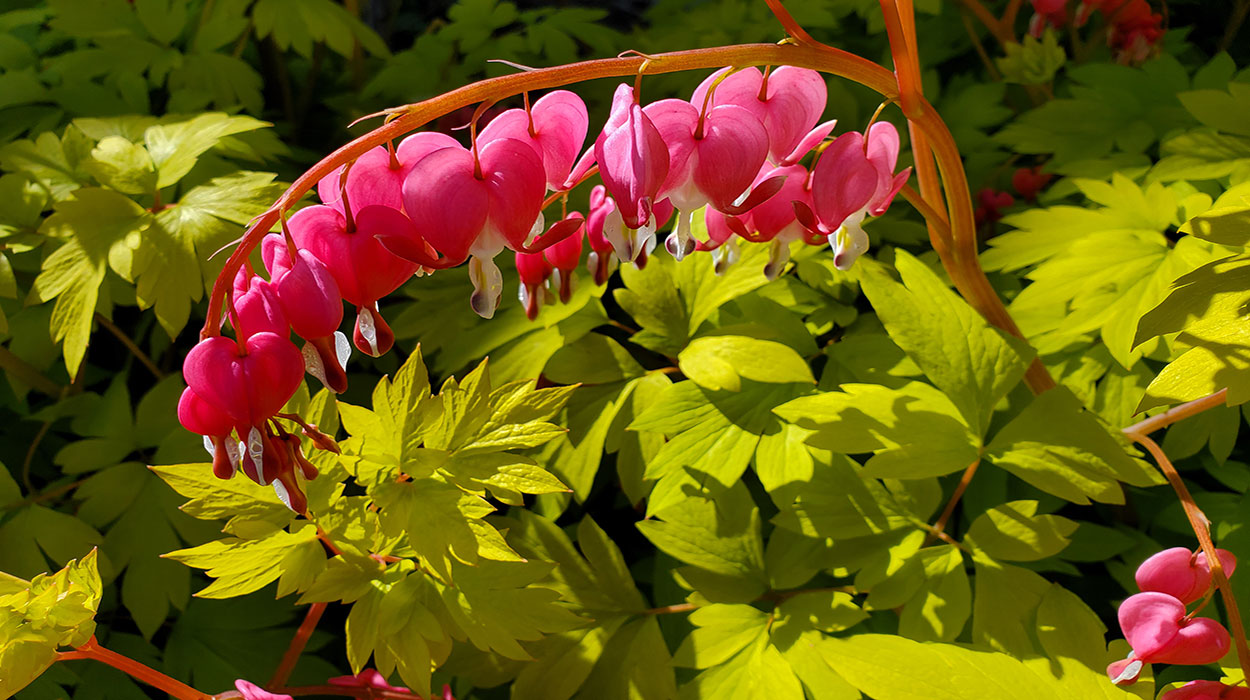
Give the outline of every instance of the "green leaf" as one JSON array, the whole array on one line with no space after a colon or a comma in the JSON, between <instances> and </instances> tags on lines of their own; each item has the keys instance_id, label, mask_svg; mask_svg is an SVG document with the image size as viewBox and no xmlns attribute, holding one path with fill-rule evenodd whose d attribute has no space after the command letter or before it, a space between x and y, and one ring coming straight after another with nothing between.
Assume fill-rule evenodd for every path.
<instances>
[{"instance_id":1,"label":"green leaf","mask_svg":"<svg viewBox=\"0 0 1250 700\"><path fill-rule=\"evenodd\" d=\"M260 0L252 10L252 17L258 38L272 36L278 47L284 50L291 48L304 57L311 57L313 42L322 42L337 53L350 58L357 42L372 55L389 56L389 51L375 32L341 6L328 0Z\"/></svg>"},{"instance_id":2,"label":"green leaf","mask_svg":"<svg viewBox=\"0 0 1250 700\"><path fill-rule=\"evenodd\" d=\"M112 248L138 240L141 233L151 225L151 215L132 200L118 193L99 188L82 188L75 191L73 198L56 204L54 213L46 219L39 231L45 235L66 240L44 262L42 270L31 288L31 297L38 302L56 301L52 311L51 326L54 341L64 341L64 354L68 373L74 376L86 351L100 288Z\"/></svg>"},{"instance_id":3,"label":"green leaf","mask_svg":"<svg viewBox=\"0 0 1250 700\"><path fill-rule=\"evenodd\" d=\"M970 430L954 405L939 391L922 382L910 382L896 390L873 384L842 384L839 391L798 398L773 410L782 418L814 432L806 438L809 445L845 454L874 453L863 472L864 477L912 479L943 475L964 469L979 457L980 438Z\"/></svg>"},{"instance_id":4,"label":"green leaf","mask_svg":"<svg viewBox=\"0 0 1250 700\"><path fill-rule=\"evenodd\" d=\"M700 608L689 615L689 620L696 627L686 638L673 656L674 665L687 668L706 669L722 664L759 638L767 634L770 620L768 615L748 605L731 605L715 604Z\"/></svg>"},{"instance_id":5,"label":"green leaf","mask_svg":"<svg viewBox=\"0 0 1250 700\"><path fill-rule=\"evenodd\" d=\"M477 567L455 566L455 586L442 588L442 598L453 620L465 633L472 644L483 651L493 651L508 658L526 660L532 658L517 642L539 640L547 633L566 631L586 621L556 603L560 597L555 591L536 585L550 570L550 565L534 562L499 562L481 560Z\"/></svg>"},{"instance_id":6,"label":"green leaf","mask_svg":"<svg viewBox=\"0 0 1250 700\"><path fill-rule=\"evenodd\" d=\"M1040 654L1032 626L1027 621L1035 618L1037 608L1052 585L1035 572L1015 566L992 561L983 556L974 556L975 570L975 592L972 631L972 642L1020 658L1027 658Z\"/></svg>"},{"instance_id":7,"label":"green leaf","mask_svg":"<svg viewBox=\"0 0 1250 700\"><path fill-rule=\"evenodd\" d=\"M278 578L284 571L284 559L300 548L321 548L315 527L305 526L292 533L278 530L260 539L250 540L231 538L211 542L197 547L170 552L166 557L192 567L205 569L208 575L216 580L195 595L202 598L225 598L241 596L257 591Z\"/></svg>"},{"instance_id":8,"label":"green leaf","mask_svg":"<svg viewBox=\"0 0 1250 700\"><path fill-rule=\"evenodd\" d=\"M804 694L799 679L776 647L770 644L767 633L762 628L754 640L726 662L703 671L681 689L682 700L713 697L729 700L749 700L754 698L767 697L783 700L802 700Z\"/></svg>"},{"instance_id":9,"label":"green leaf","mask_svg":"<svg viewBox=\"0 0 1250 700\"><path fill-rule=\"evenodd\" d=\"M1107 682L1106 668L1108 664L1124 656L1109 652L1104 638L1107 630L1094 612L1077 595L1053 583L1042 599L1037 610L1037 636L1052 665L1057 664L1059 668L1052 670L1057 682L1066 692L1068 697L1101 698L1108 700L1128 700L1134 696L1125 689Z\"/></svg>"},{"instance_id":10,"label":"green leaf","mask_svg":"<svg viewBox=\"0 0 1250 700\"><path fill-rule=\"evenodd\" d=\"M1059 44L1056 31L1048 28L1044 33L1040 41L1032 35L1026 35L1022 43L1008 43L1004 45L1007 56L995 60L1006 82L1030 85L1037 85L1051 82L1055 74L1066 62L1066 54Z\"/></svg>"},{"instance_id":11,"label":"green leaf","mask_svg":"<svg viewBox=\"0 0 1250 700\"><path fill-rule=\"evenodd\" d=\"M827 662L852 685L876 700L982 700L989 697L1007 700L1059 700L1071 697L1047 674L1039 673L1037 669L1007 655L948 644L922 643L891 635L868 634L842 638L826 638L818 647Z\"/></svg>"},{"instance_id":12,"label":"green leaf","mask_svg":"<svg viewBox=\"0 0 1250 700\"><path fill-rule=\"evenodd\" d=\"M103 184L118 191L131 195L151 194L155 191L156 173L151 158L143 147L119 136L108 136L101 140L91 152L92 159L84 164L84 168Z\"/></svg>"},{"instance_id":13,"label":"green leaf","mask_svg":"<svg viewBox=\"0 0 1250 700\"><path fill-rule=\"evenodd\" d=\"M766 587L759 513L745 487L739 482L713 499L693 496L656 514L661 520L645 520L637 523L638 529L659 549L683 562L716 574L749 581L761 591Z\"/></svg>"},{"instance_id":14,"label":"green leaf","mask_svg":"<svg viewBox=\"0 0 1250 700\"><path fill-rule=\"evenodd\" d=\"M230 519L235 522L248 521L271 523L274 528L284 527L294 516L290 509L283 505L271 488L263 487L246 478L234 478L224 481L214 476L209 463L151 466L152 471L169 485L174 491L191 500L181 507L182 511L196 518L207 520Z\"/></svg>"},{"instance_id":15,"label":"green leaf","mask_svg":"<svg viewBox=\"0 0 1250 700\"><path fill-rule=\"evenodd\" d=\"M779 526L811 537L845 539L885 533L909 526L914 519L895 503L879 482L862 478L855 462L841 455L832 455L827 463L818 463L809 481L795 483L785 489L774 490L770 495L780 510L773 520Z\"/></svg>"},{"instance_id":16,"label":"green leaf","mask_svg":"<svg viewBox=\"0 0 1250 700\"><path fill-rule=\"evenodd\" d=\"M741 336L717 335L693 339L678 355L679 366L684 374L700 386L713 391L719 390L740 391L742 378L760 382L779 384L805 382L816 383L806 362L792 348L777 342Z\"/></svg>"},{"instance_id":17,"label":"green leaf","mask_svg":"<svg viewBox=\"0 0 1250 700\"><path fill-rule=\"evenodd\" d=\"M989 326L979 314L953 292L925 265L900 249L895 264L905 284L895 283L880 265L866 265L861 271L861 285L892 338L957 407L975 434L984 434L995 405L1023 376L1033 354L1025 343Z\"/></svg>"},{"instance_id":18,"label":"green leaf","mask_svg":"<svg viewBox=\"0 0 1250 700\"><path fill-rule=\"evenodd\" d=\"M271 124L246 116L230 116L223 113L205 113L187 121L150 126L144 133L144 141L158 174L157 187L164 188L176 183L189 173L201 155L217 146L225 137L266 127Z\"/></svg>"},{"instance_id":19,"label":"green leaf","mask_svg":"<svg viewBox=\"0 0 1250 700\"><path fill-rule=\"evenodd\" d=\"M1116 436L1093 414L1086 410L1066 387L1057 387L1038 396L1014 419L999 431L986 449L986 459L1042 490L1078 504L1087 504L1090 499L1107 503L1122 503L1124 498L1119 481L1138 486L1147 486L1162 483L1161 477L1144 463L1129 456L1122 438Z\"/></svg>"},{"instance_id":20,"label":"green leaf","mask_svg":"<svg viewBox=\"0 0 1250 700\"><path fill-rule=\"evenodd\" d=\"M914 639L925 641L952 641L960 635L971 613L972 592L960 550L952 545L941 545L921 550L919 556L924 572L925 582L903 608L899 621L899 634Z\"/></svg>"},{"instance_id":21,"label":"green leaf","mask_svg":"<svg viewBox=\"0 0 1250 700\"><path fill-rule=\"evenodd\" d=\"M1220 245L1245 247L1250 246L1250 183L1243 183L1229 189L1217 199L1209 210L1188 220L1180 227L1180 231Z\"/></svg>"},{"instance_id":22,"label":"green leaf","mask_svg":"<svg viewBox=\"0 0 1250 700\"><path fill-rule=\"evenodd\" d=\"M668 387L647 410L630 424L629 430L664 433L669 439L646 465L645 480L659 480L648 502L648 513L653 514L694 494L715 494L737 482L745 469L762 435L771 431L778 421L771 413L772 408L794 397L802 391L802 385L790 384L775 385L754 383L746 385L740 392L711 392L692 382L679 382Z\"/></svg>"},{"instance_id":23,"label":"green leaf","mask_svg":"<svg viewBox=\"0 0 1250 700\"><path fill-rule=\"evenodd\" d=\"M1250 86L1235 81L1227 83L1227 90L1197 90L1179 93L1177 97L1189 112L1204 124L1225 132L1250 137L1250 128L1235 115L1243 114L1250 110Z\"/></svg>"},{"instance_id":24,"label":"green leaf","mask_svg":"<svg viewBox=\"0 0 1250 700\"><path fill-rule=\"evenodd\" d=\"M32 504L23 507L0 527L0 570L24 577L34 576L48 570L48 560L63 565L72 559L84 556L103 539L97 530L74 516L59 512L38 504Z\"/></svg>"},{"instance_id":25,"label":"green leaf","mask_svg":"<svg viewBox=\"0 0 1250 700\"><path fill-rule=\"evenodd\" d=\"M608 662L598 664L584 683L580 697L601 700L675 700L677 696L676 682L668 649L655 616L644 616L630 621L623 625L605 646L600 657Z\"/></svg>"},{"instance_id":26,"label":"green leaf","mask_svg":"<svg viewBox=\"0 0 1250 700\"><path fill-rule=\"evenodd\" d=\"M1078 528L1078 523L1060 516L1037 514L1038 501L1025 500L1009 502L986 511L974 520L965 536L992 558L1011 561L1034 561L1052 556L1063 550L1071 541L1067 538Z\"/></svg>"}]
</instances>

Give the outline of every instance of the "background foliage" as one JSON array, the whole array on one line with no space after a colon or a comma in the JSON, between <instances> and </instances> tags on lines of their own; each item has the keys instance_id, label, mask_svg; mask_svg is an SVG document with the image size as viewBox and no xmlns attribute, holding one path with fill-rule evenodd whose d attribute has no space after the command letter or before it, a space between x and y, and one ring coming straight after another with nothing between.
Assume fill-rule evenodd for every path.
<instances>
[{"instance_id":1,"label":"background foliage","mask_svg":"<svg viewBox=\"0 0 1250 700\"><path fill-rule=\"evenodd\" d=\"M462 698L975 698L1001 695L1004 677L1021 697L1128 697L1101 674L1125 650L1103 638L1138 562L1159 547L1193 542L1174 494L1117 432L1138 414L1228 387L1230 403L1170 428L1163 444L1194 489L1221 546L1250 559L1244 522L1250 458L1237 444L1250 387L1244 319L1250 240L1250 58L1218 3L1169 2L1169 31L1158 53L1141 64L1117 64L1095 28L1002 49L953 3L917 2L926 90L961 144L973 189L1009 190L1014 169L1039 165L1056 178L1036 202L1020 200L984 222L984 264L1031 344L993 330L949 289L917 215L901 204L870 226L876 258L839 273L824 248L796 249L791 272L769 284L755 246L722 277L704 255L677 264L663 254L597 288L584 276L574 297L530 322L511 299L489 323L468 309L468 278L454 271L411 281L385 310L401 342L387 358L354 358L346 395L300 393L289 407L342 439L343 457L319 454L308 520L294 518L267 488L212 478L197 437L177 426L178 367L204 314L204 294L222 263L211 254L237 237L298 173L348 137L353 118L514 69L487 59L543 66L586 58L780 38L763 3L736 1L623 3L602 8L477 0L409 5L323 0L54 0L0 13L0 413L0 572L0 593L0 659L41 673L56 645L80 645L93 631L103 644L211 693L271 676L307 603L334 602L292 677L296 685L374 665L420 692L447 681ZM794 2L795 17L819 39L889 63L880 10L869 0ZM112 668L80 662L52 665L17 697L133 698L149 692ZM859 87L830 80L830 111L846 129L861 129L878 100ZM1062 386L1034 399L1018 381L1036 352ZM932 524L967 466L982 463L939 540ZM647 99L688 94L701 74L648 78ZM611 83L580 89L601 121ZM1250 578L1233 578L1242 602L1250 605ZM33 638L3 636L43 619ZM464 112L435 125L446 130L468 121ZM0 677L0 696L26 684ZM1131 693L1150 698L1149 679Z\"/></svg>"}]
</instances>

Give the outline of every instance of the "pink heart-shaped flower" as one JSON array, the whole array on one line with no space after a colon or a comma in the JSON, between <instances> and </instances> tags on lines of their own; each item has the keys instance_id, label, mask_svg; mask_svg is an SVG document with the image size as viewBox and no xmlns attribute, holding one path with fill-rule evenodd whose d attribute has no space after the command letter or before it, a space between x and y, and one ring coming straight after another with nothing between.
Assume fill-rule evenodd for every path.
<instances>
[{"instance_id":1,"label":"pink heart-shaped flower","mask_svg":"<svg viewBox=\"0 0 1250 700\"><path fill-rule=\"evenodd\" d=\"M581 98L570 91L558 90L545 95L533 104L528 115L523 109L509 109L492 120L479 135L479 146L501 138L516 139L530 146L542 159L547 187L553 190L561 189L585 140L589 125L587 109Z\"/></svg>"},{"instance_id":2,"label":"pink heart-shaped flower","mask_svg":"<svg viewBox=\"0 0 1250 700\"><path fill-rule=\"evenodd\" d=\"M201 398L227 415L237 425L257 425L275 414L295 392L303 377L304 361L299 351L288 339L269 332L260 332L247 339L243 351L233 339L217 336L200 341L189 353L184 363L184 377L189 387Z\"/></svg>"},{"instance_id":3,"label":"pink heart-shaped flower","mask_svg":"<svg viewBox=\"0 0 1250 700\"><path fill-rule=\"evenodd\" d=\"M333 277L343 298L357 306L371 305L394 290L416 272L416 264L398 257L385 248L376 237L382 234L414 235L411 221L400 212L387 207L373 205L361 208L355 218L355 230L349 232L343 214L327 206L313 206L302 209L292 216L288 223L293 238L299 247L307 250L325 265Z\"/></svg>"},{"instance_id":4,"label":"pink heart-shaped flower","mask_svg":"<svg viewBox=\"0 0 1250 700\"><path fill-rule=\"evenodd\" d=\"M1192 551L1183 547L1175 547L1156 553L1141 564L1135 574L1136 583L1142 591L1153 591L1169 594L1184 603L1190 603L1199 599L1210 589L1212 576L1209 564L1204 553ZM1231 576L1236 567L1236 559L1232 553L1218 548L1216 552L1226 576Z\"/></svg>"},{"instance_id":5,"label":"pink heart-shaped flower","mask_svg":"<svg viewBox=\"0 0 1250 700\"><path fill-rule=\"evenodd\" d=\"M669 150L660 132L636 102L632 85L620 84L615 92L609 117L594 146L594 156L599 165L600 176L607 190L615 200L625 225L633 229L641 228L651 220L651 211L657 199L657 194L667 177L670 165Z\"/></svg>"},{"instance_id":6,"label":"pink heart-shaped flower","mask_svg":"<svg viewBox=\"0 0 1250 700\"><path fill-rule=\"evenodd\" d=\"M1230 649L1231 639L1227 630L1217 622L1208 618L1186 618L1185 605L1173 596L1156 592L1144 592L1130 597L1121 604L1118 613L1121 628L1136 657L1144 663L1205 664L1219 660Z\"/></svg>"},{"instance_id":7,"label":"pink heart-shaped flower","mask_svg":"<svg viewBox=\"0 0 1250 700\"><path fill-rule=\"evenodd\" d=\"M833 124L813 138L806 138L817 123L826 106L827 90L823 77L814 70L784 66L769 72L767 88L761 96L763 76L757 68L747 68L733 73L717 84L711 100L711 105L735 105L746 109L761 122L767 134L769 159L779 164L788 157L797 160L827 135ZM728 69L723 69L706 78L695 91L690 102L701 109L709 89ZM807 147L799 151L800 145L807 141Z\"/></svg>"},{"instance_id":8,"label":"pink heart-shaped flower","mask_svg":"<svg viewBox=\"0 0 1250 700\"><path fill-rule=\"evenodd\" d=\"M1220 682L1207 680L1191 681L1180 687L1169 691L1159 696L1158 700L1250 700L1250 689L1243 685L1235 686L1230 686Z\"/></svg>"},{"instance_id":9,"label":"pink heart-shaped flower","mask_svg":"<svg viewBox=\"0 0 1250 700\"><path fill-rule=\"evenodd\" d=\"M811 188L813 208L824 233L834 233L849 216L865 208L878 190L878 173L865 155L863 137L857 132L849 132L838 137L822 154L814 167L811 180Z\"/></svg>"}]
</instances>

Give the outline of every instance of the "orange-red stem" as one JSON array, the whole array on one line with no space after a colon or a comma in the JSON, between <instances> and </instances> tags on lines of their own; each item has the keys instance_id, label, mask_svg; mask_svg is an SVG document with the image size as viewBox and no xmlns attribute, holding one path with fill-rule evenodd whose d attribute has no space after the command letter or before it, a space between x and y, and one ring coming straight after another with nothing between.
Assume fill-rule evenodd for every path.
<instances>
[{"instance_id":1,"label":"orange-red stem","mask_svg":"<svg viewBox=\"0 0 1250 700\"><path fill-rule=\"evenodd\" d=\"M75 650L58 654L58 661L82 659L90 659L101 662L126 673L137 680L144 682L180 700L208 700L212 697L162 673L128 657L99 646L96 640L93 636L89 641Z\"/></svg>"}]
</instances>

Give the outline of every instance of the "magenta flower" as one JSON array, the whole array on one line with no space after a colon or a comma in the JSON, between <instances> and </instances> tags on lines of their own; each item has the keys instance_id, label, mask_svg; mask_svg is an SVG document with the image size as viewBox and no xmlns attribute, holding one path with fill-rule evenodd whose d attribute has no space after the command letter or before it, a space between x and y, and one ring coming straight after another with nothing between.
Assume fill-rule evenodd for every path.
<instances>
[{"instance_id":1,"label":"magenta flower","mask_svg":"<svg viewBox=\"0 0 1250 700\"><path fill-rule=\"evenodd\" d=\"M523 109L510 109L491 120L478 136L478 145L482 146L491 141L502 138L516 139L529 145L542 160L547 187L552 190L562 190L587 134L589 121L585 104L579 96L566 90L556 90L539 99L528 112Z\"/></svg>"},{"instance_id":2,"label":"magenta flower","mask_svg":"<svg viewBox=\"0 0 1250 700\"><path fill-rule=\"evenodd\" d=\"M278 234L269 234L262 240L262 258L270 274L277 298L287 319L295 333L307 341L302 350L308 372L333 392L340 393L347 389L346 364L350 354L350 345L345 335L338 330L343 318L342 298L337 284L328 268L309 251L296 249ZM294 264L290 255L295 251Z\"/></svg>"},{"instance_id":3,"label":"magenta flower","mask_svg":"<svg viewBox=\"0 0 1250 700\"><path fill-rule=\"evenodd\" d=\"M416 239L417 234L410 220L401 212L384 206L370 205L361 207L352 219L329 206L309 206L295 213L288 223L292 237L299 247L307 250L325 265L334 279L343 298L357 307L357 319L353 339L358 350L377 357L388 351L395 337L377 309L377 301L397 288L417 271L419 265L392 254L378 239L379 233Z\"/></svg>"},{"instance_id":4,"label":"magenta flower","mask_svg":"<svg viewBox=\"0 0 1250 700\"><path fill-rule=\"evenodd\" d=\"M420 132L407 137L394 152L382 146L376 147L361 155L348 169L346 180L342 178L343 166L338 167L318 182L317 191L322 203L344 213L343 199L344 193L354 215L366 206L377 205L399 210L402 205L402 185L405 177L411 172L417 161L432 151L442 148L460 146L452 136L437 132Z\"/></svg>"},{"instance_id":5,"label":"magenta flower","mask_svg":"<svg viewBox=\"0 0 1250 700\"><path fill-rule=\"evenodd\" d=\"M869 240L861 225L868 215L879 216L887 210L894 197L910 175L910 167L897 174L893 173L899 150L899 136L893 125L887 122L877 122L870 127L867 138L857 132L849 132L838 137L822 154L812 172L810 189L814 206L809 210L803 203L794 205L800 222L811 230L826 236L833 250L835 268L846 271L868 248Z\"/></svg>"},{"instance_id":6,"label":"magenta flower","mask_svg":"<svg viewBox=\"0 0 1250 700\"><path fill-rule=\"evenodd\" d=\"M751 192L751 186L768 154L768 135L760 121L745 109L734 105L722 105L702 113L694 106L682 100L668 99L648 105L643 111L660 132L669 152L669 170L657 196L669 198L677 211L677 226L666 242L666 247L679 260L695 249L690 230L692 213L704 205L726 213L742 213L775 192L780 181Z\"/></svg>"},{"instance_id":7,"label":"magenta flower","mask_svg":"<svg viewBox=\"0 0 1250 700\"><path fill-rule=\"evenodd\" d=\"M515 253L515 263L519 278L518 297L525 310L526 316L532 321L537 317L543 298L549 294L546 289L546 284L552 273L553 268L546 258L544 253Z\"/></svg>"},{"instance_id":8,"label":"magenta flower","mask_svg":"<svg viewBox=\"0 0 1250 700\"><path fill-rule=\"evenodd\" d=\"M776 165L786 165L796 162L831 133L837 121L816 125L826 106L827 90L823 77L815 70L784 66L771 71L766 78L757 68L751 67L734 72L716 85L717 80L731 69L721 69L704 80L692 95L691 104L701 108L710 88L716 83L710 102L710 106L733 105L746 109L761 122L766 130L769 144L768 157Z\"/></svg>"},{"instance_id":9,"label":"magenta flower","mask_svg":"<svg viewBox=\"0 0 1250 700\"><path fill-rule=\"evenodd\" d=\"M235 293L231 301L237 326L236 331L239 337L245 340L256 333L267 332L286 338L291 331L274 286L244 267L240 269L234 285Z\"/></svg>"},{"instance_id":10,"label":"magenta flower","mask_svg":"<svg viewBox=\"0 0 1250 700\"><path fill-rule=\"evenodd\" d=\"M292 696L288 695L272 693L245 680L239 679L235 681L235 687L245 700L293 700Z\"/></svg>"},{"instance_id":11,"label":"magenta flower","mask_svg":"<svg viewBox=\"0 0 1250 700\"><path fill-rule=\"evenodd\" d=\"M328 678L328 683L335 686L348 687L370 688L395 692L410 692L408 688L389 685L383 675L375 669L365 669L355 676L349 675Z\"/></svg>"},{"instance_id":12,"label":"magenta flower","mask_svg":"<svg viewBox=\"0 0 1250 700\"><path fill-rule=\"evenodd\" d=\"M1220 682L1207 680L1195 680L1187 683L1183 686L1166 692L1159 696L1158 700L1250 700L1250 689L1243 685L1239 686L1231 686Z\"/></svg>"},{"instance_id":13,"label":"magenta flower","mask_svg":"<svg viewBox=\"0 0 1250 700\"><path fill-rule=\"evenodd\" d=\"M221 479L230 479L237 470L241 452L238 441L231 437L234 427L234 422L228 414L206 401L188 386L181 395L177 409L179 421L185 428L204 437L205 448L212 458L214 475Z\"/></svg>"},{"instance_id":14,"label":"magenta flower","mask_svg":"<svg viewBox=\"0 0 1250 700\"><path fill-rule=\"evenodd\" d=\"M543 254L552 268L552 275L555 280L560 301L566 303L570 300L576 283L576 269L580 262L583 246L585 220L580 213L572 212L565 217L565 221L575 221L578 225L577 231L568 237L544 250Z\"/></svg>"},{"instance_id":15,"label":"magenta flower","mask_svg":"<svg viewBox=\"0 0 1250 700\"><path fill-rule=\"evenodd\" d=\"M1167 593L1145 592L1128 597L1120 606L1118 616L1121 628L1132 649L1129 657L1108 667L1108 672L1114 683L1124 684L1135 681L1144 663L1187 664L1205 664L1217 661L1227 653L1231 644L1230 634L1221 624L1212 619L1188 617L1184 603Z\"/></svg>"},{"instance_id":16,"label":"magenta flower","mask_svg":"<svg viewBox=\"0 0 1250 700\"><path fill-rule=\"evenodd\" d=\"M656 226L652 211L659 198L658 194L668 175L669 167L669 149L656 126L636 101L632 86L624 84L617 86L608 120L595 143L593 151L604 186L616 203L614 217L620 217L622 228L619 238L607 234L614 226L605 227L605 234L621 260L633 261L654 237Z\"/></svg>"},{"instance_id":17,"label":"magenta flower","mask_svg":"<svg viewBox=\"0 0 1250 700\"><path fill-rule=\"evenodd\" d=\"M1141 564L1135 574L1136 583L1142 591L1152 591L1169 594L1184 603L1191 603L1204 596L1211 587L1212 575L1206 556L1201 550L1193 551L1183 547L1175 547L1156 553ZM1232 553L1218 548L1216 552L1226 576L1231 576L1236 568L1236 558Z\"/></svg>"}]
</instances>

